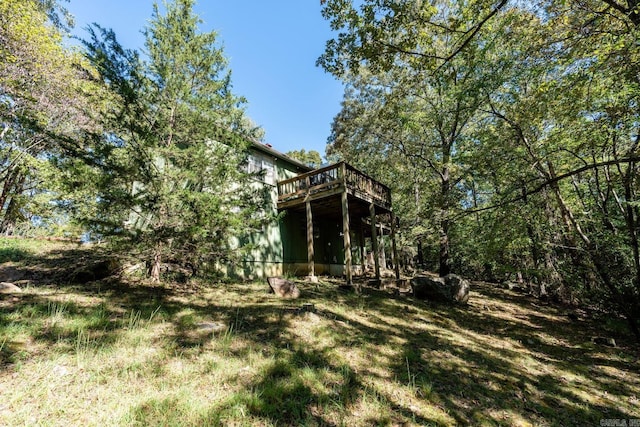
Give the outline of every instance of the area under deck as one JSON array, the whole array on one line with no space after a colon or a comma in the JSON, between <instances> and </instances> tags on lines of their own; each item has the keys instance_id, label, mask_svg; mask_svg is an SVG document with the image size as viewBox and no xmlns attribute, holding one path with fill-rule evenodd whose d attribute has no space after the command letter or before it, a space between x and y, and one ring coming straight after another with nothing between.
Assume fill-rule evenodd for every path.
<instances>
[{"instance_id":1,"label":"area under deck","mask_svg":"<svg viewBox=\"0 0 640 427\"><path fill-rule=\"evenodd\" d=\"M319 218L342 220L344 241L345 271L348 283L352 282L351 242L350 231L368 222L374 255L376 279L380 279L380 270L377 237L377 227L381 222L389 224L391 230L393 262L397 278L399 278L399 271L395 235L395 217L392 209L390 188L343 162L336 164L278 182L278 209L304 213L306 217L308 272L310 276L315 275L314 258L314 238L313 223L314 217Z\"/></svg>"}]
</instances>

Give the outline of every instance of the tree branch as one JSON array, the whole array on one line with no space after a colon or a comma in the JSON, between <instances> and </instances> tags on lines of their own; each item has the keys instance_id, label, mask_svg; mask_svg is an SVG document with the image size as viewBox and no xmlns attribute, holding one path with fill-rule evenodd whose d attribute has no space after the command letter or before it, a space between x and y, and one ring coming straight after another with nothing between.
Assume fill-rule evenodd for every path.
<instances>
[{"instance_id":1,"label":"tree branch","mask_svg":"<svg viewBox=\"0 0 640 427\"><path fill-rule=\"evenodd\" d=\"M508 2L508 0L501 0L499 4L478 23L465 31L454 30L443 25L431 22L429 24L453 33L460 33L466 36L460 45L452 52L446 56L425 53L401 48L397 45L379 40L374 40L374 43L381 45L385 48L397 53L429 59L434 59L444 61L438 66L437 70L440 69L454 58L473 40L476 35L488 21L500 11Z\"/></svg>"},{"instance_id":2,"label":"tree branch","mask_svg":"<svg viewBox=\"0 0 640 427\"><path fill-rule=\"evenodd\" d=\"M469 34L465 40L449 55L439 67L439 69L454 58L456 56L472 41L475 36L490 19L494 16L507 4L508 0L501 0L501 2L471 30L470 28L467 32Z\"/></svg>"},{"instance_id":3,"label":"tree branch","mask_svg":"<svg viewBox=\"0 0 640 427\"><path fill-rule=\"evenodd\" d=\"M529 196L538 193L546 188L559 182L565 179L589 170L607 166L632 163L640 161L640 156L626 157L628 158L615 159L589 164L565 173L557 175L552 178L547 180L531 190L524 189L521 195L508 200L503 201L490 206L476 209L466 210L457 215L454 219L464 216L503 207L524 199Z\"/></svg>"}]
</instances>

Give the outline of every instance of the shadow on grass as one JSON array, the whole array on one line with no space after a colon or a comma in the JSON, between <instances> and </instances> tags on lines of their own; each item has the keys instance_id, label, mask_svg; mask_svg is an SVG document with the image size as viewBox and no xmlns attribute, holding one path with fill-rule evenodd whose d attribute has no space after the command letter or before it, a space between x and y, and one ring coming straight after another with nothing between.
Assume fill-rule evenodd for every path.
<instances>
[{"instance_id":1,"label":"shadow on grass","mask_svg":"<svg viewBox=\"0 0 640 427\"><path fill-rule=\"evenodd\" d=\"M186 293L175 287L109 280L52 288L49 292L20 294L0 302L0 336L26 336L45 349L54 345L59 351L72 353L82 333L90 335L96 346L108 347L139 322L162 321L171 326L163 337L176 352L195 357L212 350L208 345L226 335L229 342L223 353L231 360L248 360L258 348L268 361L249 376L232 379L238 387L195 407L190 396L180 394L148 399L130 409L127 421L142 425L223 425L241 420L247 424L300 425L342 425L348 422L364 425L390 425L408 423L421 425L472 424L597 425L601 419L640 419L640 414L632 405L616 407L605 395L633 397L640 394L640 372L631 352L638 347L610 349L585 345L595 326L588 322L568 322L557 307L536 305L534 300L478 283L468 308L435 305L370 289L360 296L325 285L303 286L304 300L295 302L283 301L262 293L240 284L217 285L210 287L225 298ZM29 358L29 343L0 339L1 372L13 363ZM37 257L37 269L58 271L62 259L72 259L77 265L90 259L85 251L73 251ZM203 320L225 326L217 335L196 330ZM298 310L302 302L315 304L316 308L310 315ZM12 260L32 269L29 258L19 254ZM314 322L308 336L301 337L299 330ZM634 381L624 381L612 369L628 374ZM60 301L64 295L79 296L78 301Z\"/></svg>"},{"instance_id":2,"label":"shadow on grass","mask_svg":"<svg viewBox=\"0 0 640 427\"><path fill-rule=\"evenodd\" d=\"M334 406L343 410L349 406L358 393L360 386L353 371L347 366L335 367L322 352L302 350L298 349L285 358L273 362L261 372L260 379L250 384L245 390L238 392L211 408L207 416L209 420L222 423L236 418L238 411L244 412L257 419L268 420L276 425L336 425L323 417L325 407ZM318 387L318 385L328 383L330 387Z\"/></svg>"}]
</instances>

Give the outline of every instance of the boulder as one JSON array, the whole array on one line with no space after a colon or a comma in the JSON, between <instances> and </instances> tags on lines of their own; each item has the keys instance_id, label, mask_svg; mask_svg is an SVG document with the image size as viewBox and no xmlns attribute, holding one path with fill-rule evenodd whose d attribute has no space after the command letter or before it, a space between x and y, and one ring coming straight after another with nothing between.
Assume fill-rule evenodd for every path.
<instances>
[{"instance_id":1,"label":"boulder","mask_svg":"<svg viewBox=\"0 0 640 427\"><path fill-rule=\"evenodd\" d=\"M469 297L469 291L470 287L468 282L462 278L453 274L442 277L435 278L427 276L417 276L411 279L411 285L413 292L415 298L427 300L446 302L456 304L467 304Z\"/></svg>"},{"instance_id":2,"label":"boulder","mask_svg":"<svg viewBox=\"0 0 640 427\"><path fill-rule=\"evenodd\" d=\"M300 296L300 292L295 283L285 279L277 277L269 277L267 280L270 287L273 292L277 295L282 298L290 298L295 299Z\"/></svg>"},{"instance_id":3,"label":"boulder","mask_svg":"<svg viewBox=\"0 0 640 427\"><path fill-rule=\"evenodd\" d=\"M442 295L441 295L440 291L444 286L444 278L436 278L420 275L422 276L417 276L411 279L411 285L414 297L416 298L425 300L430 299L440 299Z\"/></svg>"},{"instance_id":4,"label":"boulder","mask_svg":"<svg viewBox=\"0 0 640 427\"><path fill-rule=\"evenodd\" d=\"M454 274L450 274L445 277L445 284L451 289L453 302L459 304L467 304L469 297L470 286L469 282L461 277Z\"/></svg>"},{"instance_id":5,"label":"boulder","mask_svg":"<svg viewBox=\"0 0 640 427\"><path fill-rule=\"evenodd\" d=\"M0 282L0 293L9 294L17 293L21 293L22 292L21 288L20 288L14 284L9 282Z\"/></svg>"}]
</instances>

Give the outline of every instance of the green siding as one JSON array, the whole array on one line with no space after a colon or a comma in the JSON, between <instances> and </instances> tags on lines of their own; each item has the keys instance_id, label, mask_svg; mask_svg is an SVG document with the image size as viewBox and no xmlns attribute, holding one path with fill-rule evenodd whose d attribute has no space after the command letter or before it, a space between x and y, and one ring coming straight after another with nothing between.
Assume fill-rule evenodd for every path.
<instances>
[{"instance_id":1,"label":"green siding","mask_svg":"<svg viewBox=\"0 0 640 427\"><path fill-rule=\"evenodd\" d=\"M290 211L281 212L270 224L265 225L261 231L250 234L241 240L241 244L250 244L253 248L243 261L240 266L229 273L246 278L257 278L271 275L294 274L306 274L308 261L306 233L306 213ZM341 275L343 271L344 254L341 218L314 217L314 258L317 274ZM258 152L263 157L267 157L274 160L277 181L288 179L304 172L299 166L281 159ZM351 231L352 253L352 263L355 267L361 264L359 245L360 241L360 229ZM268 186L271 193L273 214L277 215L277 186L255 180L255 185Z\"/></svg>"},{"instance_id":2,"label":"green siding","mask_svg":"<svg viewBox=\"0 0 640 427\"><path fill-rule=\"evenodd\" d=\"M237 268L229 270L229 274L246 278L255 278L284 273L285 253L285 247L289 248L292 241L295 245L302 245L301 248L296 247L296 252L301 253L306 263L306 244L304 238L305 234L302 234L303 241L291 230L296 219L285 213L263 227L261 231L252 233L240 239L239 244L244 245L250 244L252 248ZM268 158L274 161L277 181L293 177L302 172L298 166L289 163L283 159L277 158L256 150L261 158ZM256 180L254 185L267 186L270 192L272 201L270 213L275 217L277 213L277 185L272 185Z\"/></svg>"}]
</instances>

